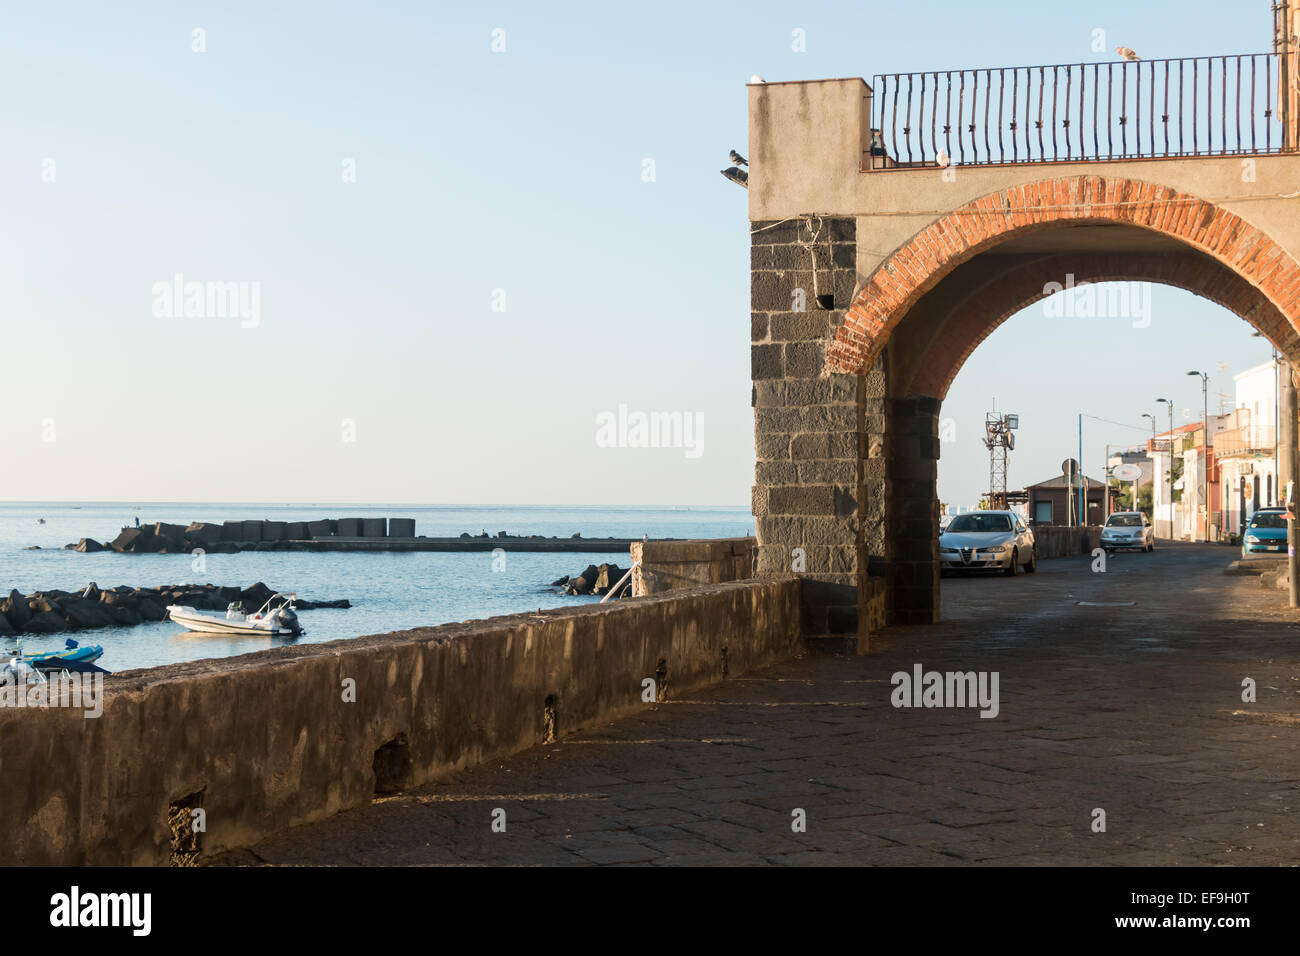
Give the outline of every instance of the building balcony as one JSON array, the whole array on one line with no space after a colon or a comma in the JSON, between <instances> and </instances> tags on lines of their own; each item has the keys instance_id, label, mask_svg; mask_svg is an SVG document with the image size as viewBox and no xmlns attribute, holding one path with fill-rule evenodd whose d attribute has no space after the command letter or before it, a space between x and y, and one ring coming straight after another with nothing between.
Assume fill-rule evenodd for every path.
<instances>
[{"instance_id":1,"label":"building balcony","mask_svg":"<svg viewBox=\"0 0 1300 956\"><path fill-rule=\"evenodd\" d=\"M1217 459L1271 457L1275 452L1275 429L1270 425L1249 426L1223 431L1214 436L1213 449Z\"/></svg>"}]
</instances>

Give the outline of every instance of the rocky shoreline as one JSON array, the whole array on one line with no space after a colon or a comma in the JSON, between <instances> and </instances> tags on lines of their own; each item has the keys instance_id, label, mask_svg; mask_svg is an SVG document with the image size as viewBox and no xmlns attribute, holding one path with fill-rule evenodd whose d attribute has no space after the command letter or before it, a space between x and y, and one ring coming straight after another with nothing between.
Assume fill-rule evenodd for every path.
<instances>
[{"instance_id":1,"label":"rocky shoreline","mask_svg":"<svg viewBox=\"0 0 1300 956\"><path fill-rule=\"evenodd\" d=\"M27 596L13 589L0 603L0 636L23 634L44 634L113 626L124 627L165 620L167 605L186 605L196 609L224 611L231 602L241 601L249 612L261 606L276 592L259 582L247 588L184 584L151 588L116 587L102 590L93 582L80 592L70 592L58 590L39 591ZM296 601L299 610L351 607L350 601L344 600L322 602Z\"/></svg>"}]
</instances>

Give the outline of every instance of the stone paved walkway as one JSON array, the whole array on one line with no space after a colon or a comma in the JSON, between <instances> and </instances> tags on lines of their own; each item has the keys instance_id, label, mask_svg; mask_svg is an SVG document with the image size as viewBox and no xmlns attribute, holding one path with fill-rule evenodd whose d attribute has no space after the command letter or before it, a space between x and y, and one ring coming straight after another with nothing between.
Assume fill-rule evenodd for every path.
<instances>
[{"instance_id":1,"label":"stone paved walkway","mask_svg":"<svg viewBox=\"0 0 1300 956\"><path fill-rule=\"evenodd\" d=\"M1296 864L1300 854L1300 615L1283 609L1284 593L1260 589L1257 578L1223 575L1235 552L1227 548L1184 545L1111 558L1105 574L1091 573L1087 557L1044 562L1034 576L944 579L944 624L892 630L876 637L868 657L813 656L742 677L611 725L594 727L507 760L481 767L265 842L237 859L278 864L884 864ZM976 709L894 709L890 675L918 663L927 670L999 672L1000 714L983 720ZM1242 679L1257 681L1258 703L1242 703ZM807 832L791 832L794 810L806 811ZM1091 830L1095 807L1106 812L1106 833ZM493 809L505 810L506 832L491 830Z\"/></svg>"}]
</instances>

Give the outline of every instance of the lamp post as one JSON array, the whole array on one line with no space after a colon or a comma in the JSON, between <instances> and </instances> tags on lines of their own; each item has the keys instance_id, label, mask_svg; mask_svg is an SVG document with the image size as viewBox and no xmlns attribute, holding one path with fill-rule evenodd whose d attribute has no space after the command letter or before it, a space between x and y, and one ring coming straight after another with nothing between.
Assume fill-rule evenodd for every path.
<instances>
[{"instance_id":1,"label":"lamp post","mask_svg":"<svg viewBox=\"0 0 1300 956\"><path fill-rule=\"evenodd\" d=\"M1200 491L1198 497L1204 497L1203 512L1203 534L1205 542L1209 543L1209 507L1208 488L1209 466L1208 403L1208 374L1200 371L1188 371L1187 376L1199 376L1202 382L1203 402L1203 441L1198 470L1198 474Z\"/></svg>"},{"instance_id":2,"label":"lamp post","mask_svg":"<svg viewBox=\"0 0 1300 956\"><path fill-rule=\"evenodd\" d=\"M1103 492L1103 525L1109 517L1111 513L1110 508L1110 479L1111 475L1109 461L1109 453L1110 443L1105 444L1105 455L1102 472L1105 486Z\"/></svg>"},{"instance_id":3,"label":"lamp post","mask_svg":"<svg viewBox=\"0 0 1300 956\"><path fill-rule=\"evenodd\" d=\"M1168 477L1169 493L1167 505L1169 516L1168 520L1169 524L1170 540L1174 540L1173 514L1173 401L1163 398L1157 398L1156 402L1166 404L1169 418L1168 447L1169 454L1168 471Z\"/></svg>"}]
</instances>

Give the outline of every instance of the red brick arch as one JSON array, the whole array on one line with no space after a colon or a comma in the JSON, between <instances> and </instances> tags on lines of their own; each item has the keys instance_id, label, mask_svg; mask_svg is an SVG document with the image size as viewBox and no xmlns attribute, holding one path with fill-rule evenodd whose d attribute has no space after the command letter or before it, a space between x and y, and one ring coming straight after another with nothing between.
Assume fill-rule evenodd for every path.
<instances>
[{"instance_id":1,"label":"red brick arch","mask_svg":"<svg viewBox=\"0 0 1300 956\"><path fill-rule=\"evenodd\" d=\"M944 398L961 367L983 340L1011 316L1049 295L1044 289L1049 282L1060 283L1071 274L1077 284L1116 281L1150 282L1180 288L1210 300L1258 326L1284 327L1279 347L1286 354L1300 354L1300 335L1287 329L1287 322L1267 297L1238 274L1206 261L1202 255L1187 253L1106 253L1046 255L1021 264L997 276L968 296L946 319L908 381L903 383L902 395ZM1098 318L1096 322L1125 321L1121 318Z\"/></svg>"},{"instance_id":2,"label":"red brick arch","mask_svg":"<svg viewBox=\"0 0 1300 956\"><path fill-rule=\"evenodd\" d=\"M1290 255L1263 232L1220 206L1159 184L1102 176L1078 176L1025 184L993 193L946 213L896 251L872 273L853 301L827 350L826 369L830 372L862 372L871 366L908 310L957 266L1015 236L1073 221L1128 224L1166 235L1208 255L1257 290L1275 307L1271 312L1250 317L1250 321L1277 345L1300 326L1300 267Z\"/></svg>"}]
</instances>

